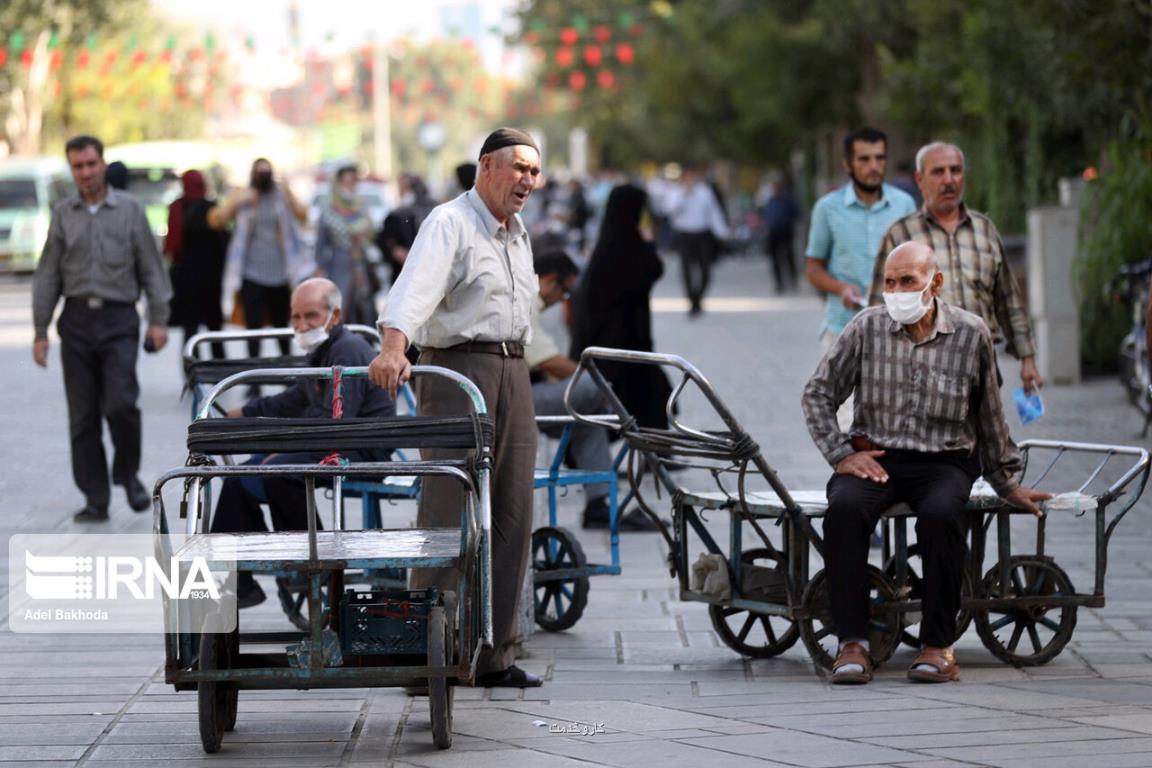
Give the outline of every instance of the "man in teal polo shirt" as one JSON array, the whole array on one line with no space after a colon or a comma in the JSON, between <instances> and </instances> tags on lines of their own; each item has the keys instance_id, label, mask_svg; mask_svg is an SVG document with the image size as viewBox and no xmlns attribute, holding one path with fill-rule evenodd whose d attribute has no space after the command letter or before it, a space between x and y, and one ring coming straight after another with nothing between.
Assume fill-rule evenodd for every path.
<instances>
[{"instance_id":1,"label":"man in teal polo shirt","mask_svg":"<svg viewBox=\"0 0 1152 768\"><path fill-rule=\"evenodd\" d=\"M889 227L897 220L915 211L915 202L906 192L884 182L886 167L886 135L879 130L863 127L849 134L844 141L844 166L851 182L821 197L813 207L806 256L806 276L813 286L826 295L825 311L820 333L823 346L827 349L859 309L865 305L880 244Z\"/></svg>"}]
</instances>

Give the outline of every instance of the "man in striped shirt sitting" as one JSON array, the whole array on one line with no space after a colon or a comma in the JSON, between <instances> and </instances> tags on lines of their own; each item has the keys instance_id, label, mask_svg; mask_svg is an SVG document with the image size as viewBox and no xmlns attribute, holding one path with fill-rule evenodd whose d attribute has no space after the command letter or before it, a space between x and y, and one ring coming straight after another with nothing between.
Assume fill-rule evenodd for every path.
<instances>
[{"instance_id":1,"label":"man in striped shirt sitting","mask_svg":"<svg viewBox=\"0 0 1152 768\"><path fill-rule=\"evenodd\" d=\"M920 655L908 671L909 679L934 683L958 679L959 671L951 647L956 636L966 532L963 511L975 479L982 475L1007 502L1042 516L1037 503L1051 495L1019 486L1022 461L1003 416L991 333L979 317L939 299L944 279L930 246L910 241L890 252L884 265L884 307L872 307L857 314L832 346L805 387L802 404L810 434L835 472L827 486L828 506L824 520L825 554L832 619L840 644L831 682L839 684L866 683L871 677L868 636L869 617L868 540L883 510L904 501L917 513L916 532L922 556L924 592ZM837 424L836 409L854 392L853 425L847 434Z\"/></svg>"}]
</instances>

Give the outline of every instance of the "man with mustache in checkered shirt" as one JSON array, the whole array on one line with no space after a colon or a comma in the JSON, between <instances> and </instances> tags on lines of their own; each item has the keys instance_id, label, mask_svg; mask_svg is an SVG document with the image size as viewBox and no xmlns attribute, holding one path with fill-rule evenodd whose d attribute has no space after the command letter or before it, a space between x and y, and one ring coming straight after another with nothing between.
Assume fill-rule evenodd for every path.
<instances>
[{"instance_id":1,"label":"man with mustache in checkered shirt","mask_svg":"<svg viewBox=\"0 0 1152 768\"><path fill-rule=\"evenodd\" d=\"M991 333L981 318L939 299L944 280L930 246L910 241L891 251L884 264L884 307L872 307L856 315L832 346L805 387L802 404L810 434L835 472L828 484L824 531L831 614L840 645L831 681L838 684L867 683L871 677L867 562L869 537L884 509L904 501L916 512L916 532L922 555L924 592L920 655L907 673L911 680L934 683L958 679L959 672L951 647L955 637L966 536L964 510L974 480L981 475L1009 503L1042 516L1038 503L1051 495L1019 486L1022 461L1003 416ZM852 428L847 434L837 425L836 409L853 392L855 399Z\"/></svg>"}]
</instances>

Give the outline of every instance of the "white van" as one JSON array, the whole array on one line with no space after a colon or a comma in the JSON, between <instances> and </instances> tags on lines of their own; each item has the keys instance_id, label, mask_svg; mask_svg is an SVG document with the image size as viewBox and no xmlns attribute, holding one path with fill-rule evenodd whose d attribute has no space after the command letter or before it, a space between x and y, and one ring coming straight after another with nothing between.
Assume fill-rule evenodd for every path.
<instances>
[{"instance_id":1,"label":"white van","mask_svg":"<svg viewBox=\"0 0 1152 768\"><path fill-rule=\"evenodd\" d=\"M42 157L38 158L14 158L0 161L0 271L27 272L35 269L46 239L53 205L75 189L68 165L63 158Z\"/></svg>"}]
</instances>

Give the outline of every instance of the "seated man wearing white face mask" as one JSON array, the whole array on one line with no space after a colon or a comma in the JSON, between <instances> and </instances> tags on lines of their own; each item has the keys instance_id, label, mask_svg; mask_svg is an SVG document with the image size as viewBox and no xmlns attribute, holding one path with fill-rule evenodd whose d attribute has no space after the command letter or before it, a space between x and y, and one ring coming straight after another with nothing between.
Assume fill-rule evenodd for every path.
<instances>
[{"instance_id":1,"label":"seated man wearing white face mask","mask_svg":"<svg viewBox=\"0 0 1152 768\"><path fill-rule=\"evenodd\" d=\"M307 353L310 367L367 366L375 356L375 351L365 339L346 330L341 323L341 292L330 280L314 277L301 283L291 295L291 321L297 344ZM230 478L225 480L211 525L211 532L267 531L260 506L261 502L269 504L273 526L278 530L301 530L307 528L307 512L303 481L296 477ZM228 416L332 418L332 382L301 380L279 394L253 399L241 408L229 411ZM344 417L383 417L396 415L395 403L386 391L370 383L367 378L347 378L341 384ZM249 464L317 464L329 452L301 452L253 456ZM264 601L264 592L249 572L239 572L237 599L239 607L249 607ZM349 452L346 458L355 461L381 461L389 459L389 450L362 450Z\"/></svg>"},{"instance_id":2,"label":"seated man wearing white face mask","mask_svg":"<svg viewBox=\"0 0 1152 768\"><path fill-rule=\"evenodd\" d=\"M905 501L916 513L916 532L923 562L923 618L921 622L921 653L907 673L910 679L927 683L957 680L960 674L951 648L955 636L966 535L963 513L974 480L982 474L999 495L1012 504L1042 515L1035 503L1051 495L1019 486L1022 458L1010 435L1002 412L992 337L983 319L938 299L943 280L932 249L913 241L893 249L884 266L884 305L859 312L836 340L805 387L802 404L811 437L835 471L827 487L828 508L823 522L831 615L840 644L831 682L856 685L871 680L867 562L869 537L884 509ZM852 428L847 434L837 425L836 408L853 392L855 396Z\"/></svg>"}]
</instances>

